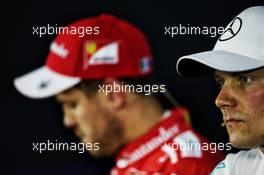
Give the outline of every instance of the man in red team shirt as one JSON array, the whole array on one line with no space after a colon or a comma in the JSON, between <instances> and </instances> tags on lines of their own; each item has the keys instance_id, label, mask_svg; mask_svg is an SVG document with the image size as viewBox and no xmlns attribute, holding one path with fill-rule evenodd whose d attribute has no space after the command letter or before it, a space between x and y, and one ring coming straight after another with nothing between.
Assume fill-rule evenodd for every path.
<instances>
[{"instance_id":1,"label":"man in red team shirt","mask_svg":"<svg viewBox=\"0 0 264 175\"><path fill-rule=\"evenodd\" d=\"M152 55L148 44L142 32L127 22L108 15L102 15L98 17L80 20L67 26L70 29L85 27L87 29L85 35L81 36L76 33L60 33L51 44L49 54L45 66L25 75L15 79L14 83L16 88L23 94L32 98L42 98L54 96L62 106L64 114L64 126L73 129L83 143L98 143L99 149L89 149L90 154L95 157L110 156L116 155L116 165L111 171L111 175L137 174L207 175L222 158L222 154L198 149L178 149L177 146L192 143L199 145L208 142L192 129L187 121L188 113L185 109L180 107L170 110L165 110L149 90L153 93L166 91L164 85L155 85L151 84L152 62Z\"/></svg>"}]
</instances>

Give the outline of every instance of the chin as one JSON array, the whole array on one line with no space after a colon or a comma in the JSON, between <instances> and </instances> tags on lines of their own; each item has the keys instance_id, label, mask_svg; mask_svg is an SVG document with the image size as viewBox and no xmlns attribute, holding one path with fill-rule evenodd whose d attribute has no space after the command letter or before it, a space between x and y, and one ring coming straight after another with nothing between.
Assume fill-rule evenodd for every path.
<instances>
[{"instance_id":1,"label":"chin","mask_svg":"<svg viewBox=\"0 0 264 175\"><path fill-rule=\"evenodd\" d=\"M230 140L231 145L235 148L242 149L240 148L245 148L247 147L243 144L231 141Z\"/></svg>"},{"instance_id":2,"label":"chin","mask_svg":"<svg viewBox=\"0 0 264 175\"><path fill-rule=\"evenodd\" d=\"M231 144L234 148L245 148L246 146L245 144L241 139L237 138L238 137L231 134L229 136L229 140Z\"/></svg>"},{"instance_id":3,"label":"chin","mask_svg":"<svg viewBox=\"0 0 264 175\"><path fill-rule=\"evenodd\" d=\"M89 151L90 155L95 158L100 158L109 157L113 157L115 155L116 151L104 150L100 148L99 150L95 150Z\"/></svg>"},{"instance_id":4,"label":"chin","mask_svg":"<svg viewBox=\"0 0 264 175\"><path fill-rule=\"evenodd\" d=\"M249 149L258 147L258 145L253 143L252 144L252 140L238 139L234 139L230 138L230 142L233 147L236 148Z\"/></svg>"},{"instance_id":5,"label":"chin","mask_svg":"<svg viewBox=\"0 0 264 175\"><path fill-rule=\"evenodd\" d=\"M237 132L233 130L228 132L229 136L229 140L232 146L236 148L239 148L248 149L260 147L262 144L263 140L255 134L254 136L254 133L238 132ZM262 142L259 141L262 140Z\"/></svg>"},{"instance_id":6,"label":"chin","mask_svg":"<svg viewBox=\"0 0 264 175\"><path fill-rule=\"evenodd\" d=\"M99 152L101 151L89 151L89 153L92 157L97 158L105 157Z\"/></svg>"}]
</instances>

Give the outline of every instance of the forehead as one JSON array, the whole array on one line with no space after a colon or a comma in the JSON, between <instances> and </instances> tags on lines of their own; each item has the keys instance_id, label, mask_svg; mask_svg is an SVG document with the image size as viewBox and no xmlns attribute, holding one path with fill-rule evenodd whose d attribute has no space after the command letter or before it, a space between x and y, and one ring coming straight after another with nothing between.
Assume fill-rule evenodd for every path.
<instances>
[{"instance_id":1,"label":"forehead","mask_svg":"<svg viewBox=\"0 0 264 175\"><path fill-rule=\"evenodd\" d=\"M57 101L61 101L75 99L81 97L83 94L81 90L76 88L71 88L71 89L64 91L56 95L55 97Z\"/></svg>"},{"instance_id":2,"label":"forehead","mask_svg":"<svg viewBox=\"0 0 264 175\"><path fill-rule=\"evenodd\" d=\"M254 76L261 78L264 78L264 67L261 68L256 70L245 71L241 72L228 72L216 70L214 74L214 75L216 78L219 77L233 77L241 75L245 75L246 74Z\"/></svg>"}]
</instances>

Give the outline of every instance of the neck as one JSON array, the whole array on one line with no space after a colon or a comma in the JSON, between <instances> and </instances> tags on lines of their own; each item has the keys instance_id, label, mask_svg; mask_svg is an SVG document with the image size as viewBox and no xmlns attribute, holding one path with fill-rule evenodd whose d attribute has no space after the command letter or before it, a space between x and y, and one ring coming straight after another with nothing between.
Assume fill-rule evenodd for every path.
<instances>
[{"instance_id":1,"label":"neck","mask_svg":"<svg viewBox=\"0 0 264 175\"><path fill-rule=\"evenodd\" d=\"M125 142L127 143L143 135L149 131L151 127L155 125L159 122L161 117L165 110L162 107L157 100L153 97L139 97L136 101L127 107L127 109L124 113L125 118L123 121L125 125Z\"/></svg>"}]
</instances>

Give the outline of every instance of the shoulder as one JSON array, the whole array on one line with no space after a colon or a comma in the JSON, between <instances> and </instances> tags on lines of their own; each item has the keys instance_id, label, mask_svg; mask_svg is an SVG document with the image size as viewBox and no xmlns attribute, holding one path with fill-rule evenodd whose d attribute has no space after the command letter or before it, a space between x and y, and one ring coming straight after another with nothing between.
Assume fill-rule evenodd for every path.
<instances>
[{"instance_id":1,"label":"shoulder","mask_svg":"<svg viewBox=\"0 0 264 175\"><path fill-rule=\"evenodd\" d=\"M233 154L228 154L226 158L228 162L235 162L239 161L239 162L243 161L247 161L249 159L255 158L261 156L260 150L258 149L252 149L248 150L244 150L237 152L239 153Z\"/></svg>"},{"instance_id":2,"label":"shoulder","mask_svg":"<svg viewBox=\"0 0 264 175\"><path fill-rule=\"evenodd\" d=\"M197 174L195 175L202 174L209 174L213 169L220 161L224 159L224 155L218 151L215 146L213 150L212 144L210 147L210 143L199 134L190 128L190 129L184 131L178 134L168 143L163 145L162 149L168 156L171 160L177 160L175 164L172 168L177 172L176 170L182 170L179 172L187 172L187 174ZM176 159L172 159L170 155L175 155Z\"/></svg>"},{"instance_id":3,"label":"shoulder","mask_svg":"<svg viewBox=\"0 0 264 175\"><path fill-rule=\"evenodd\" d=\"M257 167L259 167L259 164L263 163L263 159L259 149L253 149L249 150L244 150L239 152L235 154L234 153L228 154L224 160L217 165L211 174L212 175L237 175L243 172L248 172L252 174L253 171L256 170Z\"/></svg>"}]
</instances>

